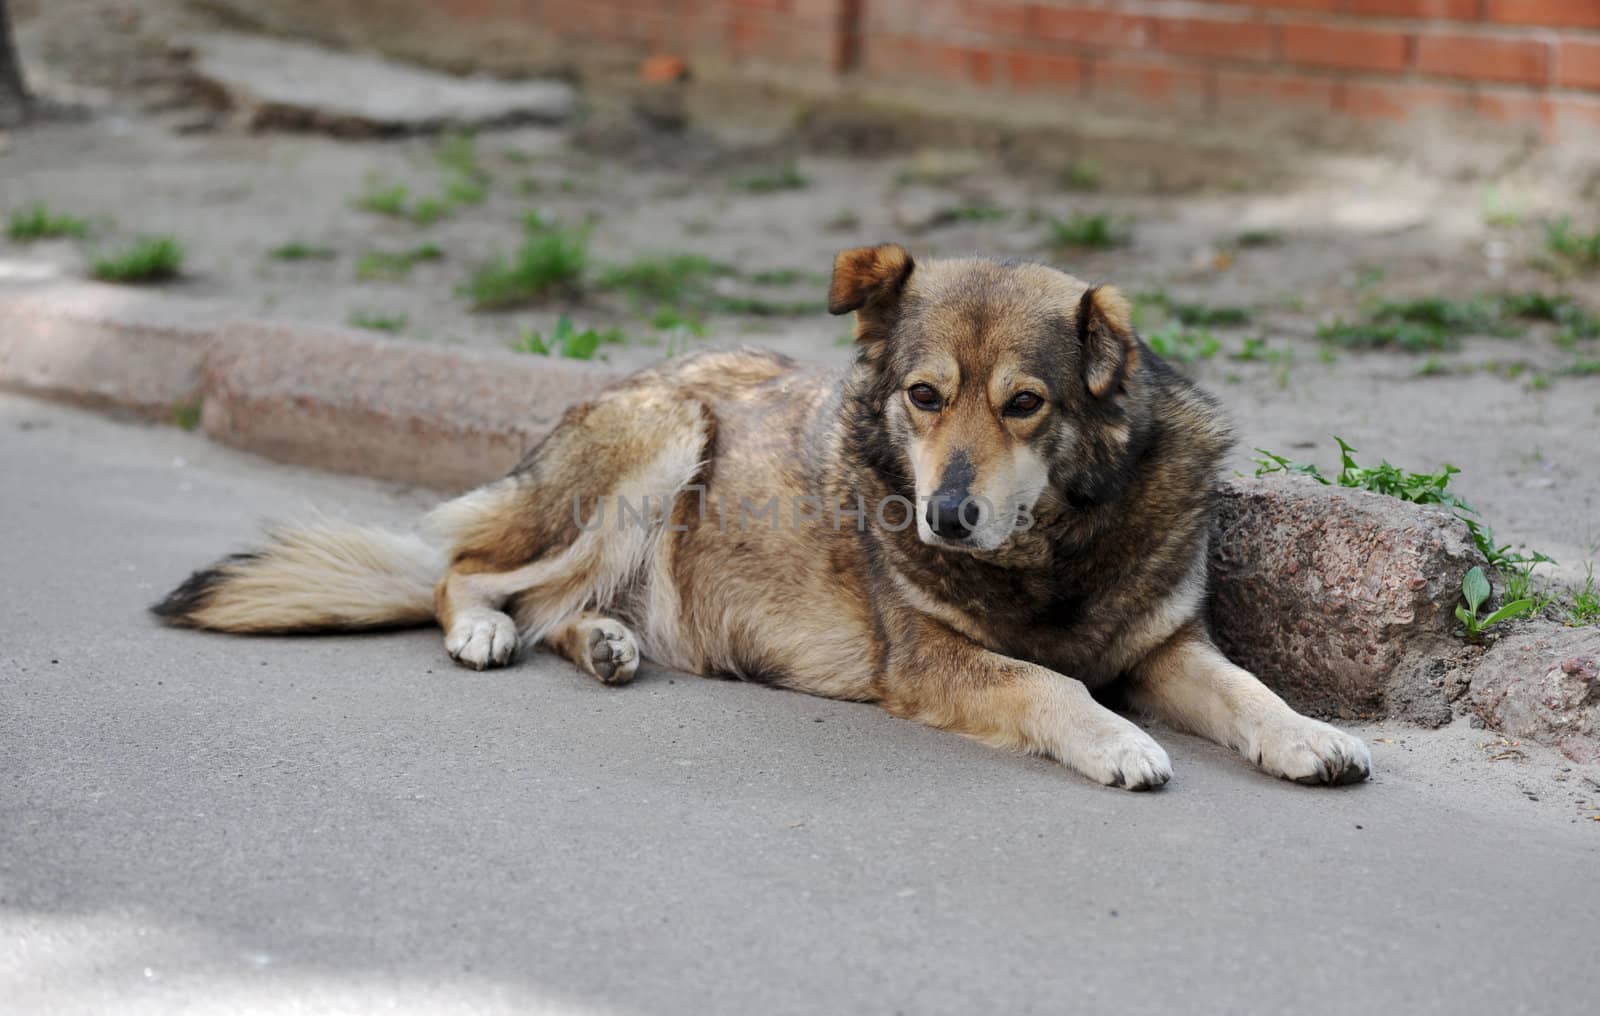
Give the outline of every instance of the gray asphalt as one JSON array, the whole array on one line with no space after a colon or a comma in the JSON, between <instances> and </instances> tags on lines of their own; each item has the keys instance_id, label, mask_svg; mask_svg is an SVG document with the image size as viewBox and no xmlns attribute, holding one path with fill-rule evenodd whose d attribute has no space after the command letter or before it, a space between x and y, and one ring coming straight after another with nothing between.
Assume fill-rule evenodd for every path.
<instances>
[{"instance_id":1,"label":"gray asphalt","mask_svg":"<svg viewBox=\"0 0 1600 1016\"><path fill-rule=\"evenodd\" d=\"M259 518L290 515L308 505L379 519L407 519L428 496L264 463L185 435L3 396L0 418L0 1011L37 1012L1063 1013L1068 1012L1585 1012L1597 998L1600 822L1529 802L1507 770L1471 755L1483 733L1395 731L1375 742L1376 780L1340 791L1266 779L1222 750L1158 729L1178 772L1168 789L1143 796L1096 787L1050 763L1001 753L858 706L647 668L632 687L604 689L546 655L482 675L453 668L433 632L299 639L245 639L163 630L142 609L195 565L243 543Z\"/></svg>"}]
</instances>

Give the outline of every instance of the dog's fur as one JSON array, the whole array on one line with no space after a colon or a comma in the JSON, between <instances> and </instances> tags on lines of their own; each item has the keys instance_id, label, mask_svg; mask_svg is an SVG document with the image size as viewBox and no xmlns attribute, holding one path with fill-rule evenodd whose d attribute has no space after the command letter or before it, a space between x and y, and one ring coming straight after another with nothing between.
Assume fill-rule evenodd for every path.
<instances>
[{"instance_id":1,"label":"dog's fur","mask_svg":"<svg viewBox=\"0 0 1600 1016\"><path fill-rule=\"evenodd\" d=\"M1301 715L1214 648L1205 627L1207 540L1214 475L1230 440L1214 402L1167 367L1132 331L1126 299L1043 265L972 259L916 262L897 244L842 252L835 265L829 310L856 314L858 357L845 375L799 367L780 356L743 350L686 357L636 375L577 408L507 477L442 505L427 520L435 540L329 524L275 533L266 547L197 573L153 609L172 624L240 632L309 632L439 622L452 657L476 669L509 663L518 645L542 642L606 684L628 682L642 656L696 674L733 676L831 697L876 702L891 712L1003 746L1049 755L1101 783L1141 790L1166 783L1171 768L1164 750L1135 724L1097 703L1088 691L1121 679L1134 706L1235 749L1272 774L1307 782L1348 783L1368 776L1369 752L1359 740Z\"/></svg>"}]
</instances>

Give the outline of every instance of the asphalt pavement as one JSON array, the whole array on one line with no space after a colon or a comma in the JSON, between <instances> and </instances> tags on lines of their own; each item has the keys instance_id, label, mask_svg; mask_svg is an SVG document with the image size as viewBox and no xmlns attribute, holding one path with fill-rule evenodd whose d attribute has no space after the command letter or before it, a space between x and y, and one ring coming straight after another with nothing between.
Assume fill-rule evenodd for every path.
<instances>
[{"instance_id":1,"label":"asphalt pavement","mask_svg":"<svg viewBox=\"0 0 1600 1016\"><path fill-rule=\"evenodd\" d=\"M314 638L241 638L161 629L143 609L196 565L245 544L258 522L314 508L384 522L411 519L433 495L277 465L222 449L197 436L0 395L0 1012L519 1012L588 1013L1589 1012L1600 994L1595 932L1600 926L1600 823L1572 803L1560 757L1527 746L1520 757L1491 759L1488 731L1366 726L1378 770L1372 783L1341 789L1301 787L1264 777L1224 750L1157 728L1177 771L1166 790L1136 795L1092 785L1051 762L1005 754L856 705L645 667L634 685L607 689L541 652L507 670L475 673L452 666L435 631Z\"/></svg>"}]
</instances>

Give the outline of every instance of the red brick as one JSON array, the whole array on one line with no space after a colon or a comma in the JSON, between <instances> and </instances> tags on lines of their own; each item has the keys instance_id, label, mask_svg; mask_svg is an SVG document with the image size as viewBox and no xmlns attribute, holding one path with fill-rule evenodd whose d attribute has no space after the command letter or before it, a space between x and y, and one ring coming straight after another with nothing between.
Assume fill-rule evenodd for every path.
<instances>
[{"instance_id":1,"label":"red brick","mask_svg":"<svg viewBox=\"0 0 1600 1016\"><path fill-rule=\"evenodd\" d=\"M1005 55L1007 78L1012 88L1021 91L1077 92L1081 89L1084 78L1084 62L1077 57L1059 54L1013 51Z\"/></svg>"},{"instance_id":2,"label":"red brick","mask_svg":"<svg viewBox=\"0 0 1600 1016\"><path fill-rule=\"evenodd\" d=\"M1336 82L1324 78L1239 71L1220 71L1217 77L1217 95L1219 103L1225 107L1280 104L1318 107L1331 110L1337 105L1338 87Z\"/></svg>"},{"instance_id":3,"label":"red brick","mask_svg":"<svg viewBox=\"0 0 1600 1016\"><path fill-rule=\"evenodd\" d=\"M1145 101L1171 103L1191 107L1209 106L1209 78L1204 72L1161 65L1111 60L1097 60L1092 63L1090 71L1090 86L1095 95L1112 96L1131 96Z\"/></svg>"},{"instance_id":4,"label":"red brick","mask_svg":"<svg viewBox=\"0 0 1600 1016\"><path fill-rule=\"evenodd\" d=\"M1580 27L1600 27L1600 4L1593 0L1485 0L1484 19L1501 23Z\"/></svg>"},{"instance_id":5,"label":"red brick","mask_svg":"<svg viewBox=\"0 0 1600 1016\"><path fill-rule=\"evenodd\" d=\"M1549 76L1549 46L1541 41L1522 39L1500 39L1454 34L1430 34L1421 36L1418 41L1417 66L1424 73L1449 77L1544 85Z\"/></svg>"},{"instance_id":6,"label":"red brick","mask_svg":"<svg viewBox=\"0 0 1600 1016\"><path fill-rule=\"evenodd\" d=\"M1350 81L1343 85L1340 101L1340 110L1352 116L1370 119L1405 120L1418 113L1444 111L1465 112L1471 109L1470 94L1464 90L1444 86L1401 84L1378 84Z\"/></svg>"},{"instance_id":7,"label":"red brick","mask_svg":"<svg viewBox=\"0 0 1600 1016\"><path fill-rule=\"evenodd\" d=\"M1118 48L1141 48L1149 44L1155 35L1152 19L1121 14L1099 9L1073 8L1033 5L1032 34L1041 41L1074 43L1088 46Z\"/></svg>"},{"instance_id":8,"label":"red brick","mask_svg":"<svg viewBox=\"0 0 1600 1016\"><path fill-rule=\"evenodd\" d=\"M1266 23L1257 21L1165 18L1157 20L1157 38L1159 47L1167 52L1189 56L1265 60L1273 56L1273 28Z\"/></svg>"},{"instance_id":9,"label":"red brick","mask_svg":"<svg viewBox=\"0 0 1600 1016\"><path fill-rule=\"evenodd\" d=\"M970 30L991 36L1000 35L1024 38L1029 32L1030 4L1016 2L994 2L990 0L963 0L960 7L961 23Z\"/></svg>"},{"instance_id":10,"label":"red brick","mask_svg":"<svg viewBox=\"0 0 1600 1016\"><path fill-rule=\"evenodd\" d=\"M1402 32L1351 28L1339 28L1316 24L1287 24L1282 29L1282 47L1285 60L1292 63L1333 68L1399 72L1407 67L1409 37Z\"/></svg>"},{"instance_id":11,"label":"red brick","mask_svg":"<svg viewBox=\"0 0 1600 1016\"><path fill-rule=\"evenodd\" d=\"M1560 86L1600 90L1600 42L1582 41L1570 38L1561 40L1558 48L1556 83Z\"/></svg>"},{"instance_id":12,"label":"red brick","mask_svg":"<svg viewBox=\"0 0 1600 1016\"><path fill-rule=\"evenodd\" d=\"M1360 15L1459 20L1471 21L1476 20L1479 0L1345 0L1345 13Z\"/></svg>"},{"instance_id":13,"label":"red brick","mask_svg":"<svg viewBox=\"0 0 1600 1016\"><path fill-rule=\"evenodd\" d=\"M1321 11L1337 11L1345 0L1213 0L1213 2L1231 5L1273 9L1287 9Z\"/></svg>"}]
</instances>

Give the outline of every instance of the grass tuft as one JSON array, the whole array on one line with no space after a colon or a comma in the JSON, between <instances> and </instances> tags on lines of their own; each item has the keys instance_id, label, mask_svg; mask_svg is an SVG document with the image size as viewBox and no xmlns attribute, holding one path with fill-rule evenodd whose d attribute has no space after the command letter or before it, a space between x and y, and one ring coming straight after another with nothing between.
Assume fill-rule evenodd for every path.
<instances>
[{"instance_id":1,"label":"grass tuft","mask_svg":"<svg viewBox=\"0 0 1600 1016\"><path fill-rule=\"evenodd\" d=\"M270 249L267 256L275 260L286 261L331 260L337 257L337 252L332 248L310 245L295 241Z\"/></svg>"},{"instance_id":2,"label":"grass tuft","mask_svg":"<svg viewBox=\"0 0 1600 1016\"><path fill-rule=\"evenodd\" d=\"M753 194L764 194L803 189L810 185L809 178L804 175L792 160L779 166L740 178L736 183L739 188Z\"/></svg>"},{"instance_id":3,"label":"grass tuft","mask_svg":"<svg viewBox=\"0 0 1600 1016\"><path fill-rule=\"evenodd\" d=\"M1123 244L1129 239L1126 227L1115 222L1107 215L1078 213L1064 220L1052 219L1049 223L1049 245L1055 249L1071 248L1107 248Z\"/></svg>"},{"instance_id":4,"label":"grass tuft","mask_svg":"<svg viewBox=\"0 0 1600 1016\"><path fill-rule=\"evenodd\" d=\"M499 310L530 304L556 294L574 295L580 291L588 262L588 238L585 230L571 230L549 224L531 215L526 223L528 235L522 246L509 257L500 257L482 266L468 279L462 290L474 310Z\"/></svg>"},{"instance_id":5,"label":"grass tuft","mask_svg":"<svg viewBox=\"0 0 1600 1016\"><path fill-rule=\"evenodd\" d=\"M141 284L165 281L178 277L186 255L184 249L172 236L151 236L139 238L121 252L96 258L91 265L91 275L98 280L127 284Z\"/></svg>"},{"instance_id":6,"label":"grass tuft","mask_svg":"<svg viewBox=\"0 0 1600 1016\"><path fill-rule=\"evenodd\" d=\"M53 212L44 203L37 203L12 214L7 224L7 235L13 242L30 242L43 239L60 238L82 238L88 234L90 226L88 220L79 217Z\"/></svg>"}]
</instances>

